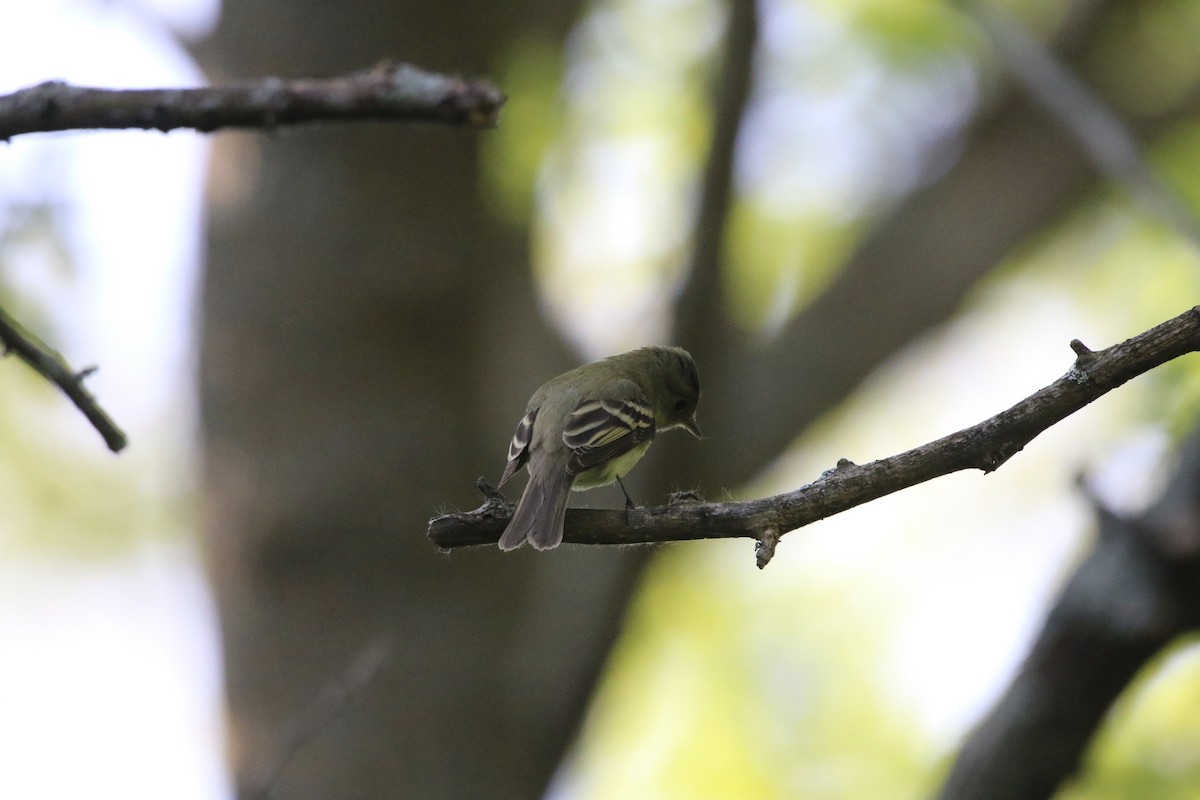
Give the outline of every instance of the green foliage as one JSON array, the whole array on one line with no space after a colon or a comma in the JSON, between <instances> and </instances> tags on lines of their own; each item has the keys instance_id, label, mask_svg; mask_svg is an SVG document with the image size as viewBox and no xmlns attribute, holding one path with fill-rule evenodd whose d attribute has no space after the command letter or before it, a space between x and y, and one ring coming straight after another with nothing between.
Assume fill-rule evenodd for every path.
<instances>
[{"instance_id":1,"label":"green foliage","mask_svg":"<svg viewBox=\"0 0 1200 800\"><path fill-rule=\"evenodd\" d=\"M1200 120L1193 120L1176 126L1159 140L1151 154L1152 162L1158 175L1181 200L1194 217L1200 213Z\"/></svg>"},{"instance_id":2,"label":"green foliage","mask_svg":"<svg viewBox=\"0 0 1200 800\"><path fill-rule=\"evenodd\" d=\"M878 46L885 48L896 66L900 66L910 58L927 59L930 52L960 43L964 32L961 18L951 4L933 0L817 0L811 4L829 16L839 18L859 35L871 39Z\"/></svg>"},{"instance_id":3,"label":"green foliage","mask_svg":"<svg viewBox=\"0 0 1200 800\"><path fill-rule=\"evenodd\" d=\"M787 214L761 201L742 199L732 207L728 227L728 244L725 265L728 300L734 318L749 328L776 327L786 322L794 311L816 295L836 273L836 269L850 250L855 230L814 210L805 214Z\"/></svg>"},{"instance_id":4,"label":"green foliage","mask_svg":"<svg viewBox=\"0 0 1200 800\"><path fill-rule=\"evenodd\" d=\"M879 692L874 677L886 612L878 606L847 607L844 596L813 583L751 588L757 575L741 545L714 545L705 549L679 548L658 561L635 610L588 728L589 744L579 775L584 797L727 798L919 797L926 787L922 764L929 756L920 731ZM726 567L736 557L746 569Z\"/></svg>"},{"instance_id":5,"label":"green foliage","mask_svg":"<svg viewBox=\"0 0 1200 800\"><path fill-rule=\"evenodd\" d=\"M498 81L508 94L499 128L481 139L486 180L485 190L493 208L501 218L518 225L527 225L532 211L533 190L538 171L561 127L560 89L562 74L562 54L551 41L530 37L516 44L508 62L498 68Z\"/></svg>"},{"instance_id":6,"label":"green foliage","mask_svg":"<svg viewBox=\"0 0 1200 800\"><path fill-rule=\"evenodd\" d=\"M1200 50L1194 45L1200 34L1200 4L1192 0L1150 0L1120 5L1118 13L1109 15L1108 23L1097 37L1090 65L1106 96L1118 109L1146 114L1177 104L1191 94L1200 75Z\"/></svg>"},{"instance_id":7,"label":"green foliage","mask_svg":"<svg viewBox=\"0 0 1200 800\"><path fill-rule=\"evenodd\" d=\"M0 359L0 508L4 509L0 530L0 549L8 554L52 552L70 558L103 556L124 552L134 543L175 537L185 530L191 513L186 455L177 449L180 438L172 420L162 420L163 436L153 436L154 426L138 421L143 438L115 457L73 404L54 386L14 356ZM68 313L53 313L50 302L69 308L77 302L75 282L79 276L54 209L42 207L21 215L0 237L0 304L36 337L52 348L78 320Z\"/></svg>"},{"instance_id":8,"label":"green foliage","mask_svg":"<svg viewBox=\"0 0 1200 800\"><path fill-rule=\"evenodd\" d=\"M179 460L143 439L118 457L109 452L75 407L41 377L12 357L0 361L0 378L5 388L0 394L0 507L4 507L4 519L0 529L0 550L49 551L72 557L101 556L125 551L133 543L177 537L191 513L187 492L187 474Z\"/></svg>"}]
</instances>

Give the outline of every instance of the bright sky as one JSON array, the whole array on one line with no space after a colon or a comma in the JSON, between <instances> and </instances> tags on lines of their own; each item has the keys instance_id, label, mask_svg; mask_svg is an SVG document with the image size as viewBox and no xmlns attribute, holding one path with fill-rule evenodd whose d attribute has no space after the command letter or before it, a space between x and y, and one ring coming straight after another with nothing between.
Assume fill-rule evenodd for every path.
<instances>
[{"instance_id":1,"label":"bright sky","mask_svg":"<svg viewBox=\"0 0 1200 800\"><path fill-rule=\"evenodd\" d=\"M121 556L79 561L7 547L19 536L11 516L0 522L0 763L0 798L108 798L206 800L231 796L222 761L220 678L213 613L197 560L184 544L143 545ZM106 466L119 472L183 460L194 420L189 357L190 304L199 255L199 223L207 141L190 133L98 132L22 136L0 149L0 227L12 205L53 204L67 250L65 257L34 242L6 250L7 278L49 317L51 331L39 331L78 368L97 363L101 370L88 381L103 405L131 436L131 448ZM0 93L52 79L109 87L197 85L203 78L167 28L197 35L213 23L217 0L0 0ZM72 406L56 397L46 400L53 430L80 453L92 458L103 445ZM15 380L6 361L0 381Z\"/></svg>"}]
</instances>

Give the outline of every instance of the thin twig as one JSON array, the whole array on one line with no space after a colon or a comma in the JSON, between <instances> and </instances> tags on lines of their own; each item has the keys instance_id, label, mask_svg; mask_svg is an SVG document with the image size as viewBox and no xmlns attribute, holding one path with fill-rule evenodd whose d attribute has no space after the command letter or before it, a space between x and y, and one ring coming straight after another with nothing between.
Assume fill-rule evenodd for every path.
<instances>
[{"instance_id":1,"label":"thin twig","mask_svg":"<svg viewBox=\"0 0 1200 800\"><path fill-rule=\"evenodd\" d=\"M355 705L360 699L364 691L377 678L391 657L394 648L386 638L379 638L367 644L344 670L323 686L318 694L294 717L285 724L260 765L247 771L241 782L239 796L245 800L267 800L272 794L282 774L300 749L326 729L332 721Z\"/></svg>"},{"instance_id":2,"label":"thin twig","mask_svg":"<svg viewBox=\"0 0 1200 800\"><path fill-rule=\"evenodd\" d=\"M961 470L978 469L986 473L997 469L1039 434L1123 383L1179 356L1200 350L1200 305L1124 342L1096 352L1076 340L1071 345L1077 356L1074 366L1061 378L1004 411L976 425L892 457L860 466L844 459L815 482L788 493L751 501L719 503L683 503L621 511L574 509L567 513L564 541L583 544L626 544L741 537L767 541L772 531L787 532L920 483ZM476 511L440 516L429 520L428 535L442 549L497 542L510 516L504 507L492 501Z\"/></svg>"},{"instance_id":3,"label":"thin twig","mask_svg":"<svg viewBox=\"0 0 1200 800\"><path fill-rule=\"evenodd\" d=\"M85 129L141 129L167 131L184 127L206 132L232 127L268 128L324 120L380 120L430 122L479 128L494 127L505 97L490 81L468 80L425 71L411 65L385 62L369 70L325 79L260 78L218 87L175 89L118 90L74 86L53 80L0 97L0 142L24 133Z\"/></svg>"},{"instance_id":4,"label":"thin twig","mask_svg":"<svg viewBox=\"0 0 1200 800\"><path fill-rule=\"evenodd\" d=\"M14 353L38 373L61 389L101 435L110 450L115 453L120 452L127 444L126 435L97 403L95 399L83 385L84 379L96 371L97 367L91 366L75 372L65 361L60 354L40 343L22 329L19 324L0 309L0 343L3 347L4 355Z\"/></svg>"}]
</instances>

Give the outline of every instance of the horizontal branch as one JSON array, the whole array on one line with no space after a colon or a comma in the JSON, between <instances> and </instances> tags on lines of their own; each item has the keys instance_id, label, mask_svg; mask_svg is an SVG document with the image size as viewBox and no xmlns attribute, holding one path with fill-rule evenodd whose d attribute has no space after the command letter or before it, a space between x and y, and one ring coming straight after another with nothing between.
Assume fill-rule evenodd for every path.
<instances>
[{"instance_id":1,"label":"horizontal branch","mask_svg":"<svg viewBox=\"0 0 1200 800\"><path fill-rule=\"evenodd\" d=\"M564 542L609 545L740 537L753 538L759 541L759 567L766 565L781 534L931 479L965 469L978 469L986 473L998 468L1042 432L1125 382L1181 355L1200 350L1200 307L1196 307L1128 340L1101 351L1092 351L1077 340L1070 342L1077 360L1064 376L1006 410L978 424L903 453L860 466L844 459L813 483L784 494L750 501L717 503L687 502L628 510L570 509L566 515ZM497 542L511 516L512 506L494 494L478 510L435 517L429 521L428 536L442 549Z\"/></svg>"},{"instance_id":2,"label":"horizontal branch","mask_svg":"<svg viewBox=\"0 0 1200 800\"><path fill-rule=\"evenodd\" d=\"M3 355L15 354L38 373L61 389L101 435L112 452L120 452L128 443L124 433L99 406L93 396L83 387L83 380L95 371L95 366L75 373L58 353L37 342L23 331L18 324L0 308L0 345Z\"/></svg>"},{"instance_id":3,"label":"horizontal branch","mask_svg":"<svg viewBox=\"0 0 1200 800\"><path fill-rule=\"evenodd\" d=\"M493 127L505 97L490 81L471 81L430 72L405 64L385 62L374 68L339 77L293 79L261 78L213 88L118 90L74 86L53 80L0 97L0 142L20 134L81 129L141 129L167 131L184 127L206 132L233 127L274 128L278 126L325 120L378 120L432 122L479 128Z\"/></svg>"}]
</instances>

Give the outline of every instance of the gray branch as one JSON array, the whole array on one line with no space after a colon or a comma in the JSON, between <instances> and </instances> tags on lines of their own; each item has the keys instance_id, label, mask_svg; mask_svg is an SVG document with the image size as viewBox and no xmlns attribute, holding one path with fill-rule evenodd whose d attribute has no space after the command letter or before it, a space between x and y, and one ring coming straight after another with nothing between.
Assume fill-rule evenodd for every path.
<instances>
[{"instance_id":1,"label":"gray branch","mask_svg":"<svg viewBox=\"0 0 1200 800\"><path fill-rule=\"evenodd\" d=\"M628 510L571 509L567 512L564 541L581 544L627 544L737 537L752 538L759 542L759 567L765 566L780 535L879 498L941 476L966 469L995 470L1045 430L1129 380L1179 356L1200 350L1200 305L1126 341L1100 351L1092 351L1076 339L1070 343L1077 356L1074 365L1064 376L1004 411L976 425L894 456L860 466L844 459L814 482L789 493L751 501L718 503L686 502ZM477 510L434 517L429 521L428 536L442 549L497 542L513 510L497 493L486 493L489 499Z\"/></svg>"},{"instance_id":2,"label":"gray branch","mask_svg":"<svg viewBox=\"0 0 1200 800\"><path fill-rule=\"evenodd\" d=\"M267 128L319 121L381 120L441 123L454 126L493 128L506 97L489 81L463 79L425 71L411 65L385 62L369 70L325 79L258 78L215 88L119 90L75 86L53 80L0 97L0 142L20 134L81 129L140 129L168 131L185 127L207 133L224 128Z\"/></svg>"},{"instance_id":3,"label":"gray branch","mask_svg":"<svg viewBox=\"0 0 1200 800\"><path fill-rule=\"evenodd\" d=\"M38 373L57 386L72 401L104 439L109 449L115 453L120 452L127 444L126 436L101 407L83 385L83 380L95 371L95 366L75 372L58 353L42 344L23 330L19 324L0 309L0 345L3 349L3 355L15 354Z\"/></svg>"}]
</instances>

